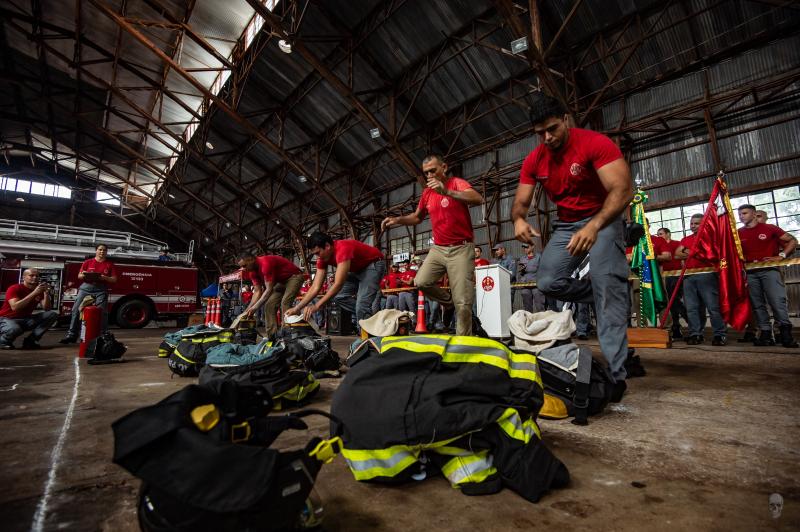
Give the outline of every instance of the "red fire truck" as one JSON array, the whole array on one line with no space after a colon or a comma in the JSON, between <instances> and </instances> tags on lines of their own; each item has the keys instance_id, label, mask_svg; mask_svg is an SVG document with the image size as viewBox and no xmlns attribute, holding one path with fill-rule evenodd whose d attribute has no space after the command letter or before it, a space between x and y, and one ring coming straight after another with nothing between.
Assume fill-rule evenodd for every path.
<instances>
[{"instance_id":1,"label":"red fire truck","mask_svg":"<svg viewBox=\"0 0 800 532\"><path fill-rule=\"evenodd\" d=\"M0 299L4 298L7 287L20 281L22 271L27 268L38 268L42 279L50 284L54 307L67 319L70 314L80 283L77 277L83 260L94 256L95 245L102 243L108 246L110 259L116 265L118 281L109 287L109 320L124 328L140 328L157 318L170 318L182 321L198 309L198 271L191 264L191 242L189 254L173 254L170 261L158 261L160 250L166 249L166 244L134 234L0 219Z\"/></svg>"}]
</instances>

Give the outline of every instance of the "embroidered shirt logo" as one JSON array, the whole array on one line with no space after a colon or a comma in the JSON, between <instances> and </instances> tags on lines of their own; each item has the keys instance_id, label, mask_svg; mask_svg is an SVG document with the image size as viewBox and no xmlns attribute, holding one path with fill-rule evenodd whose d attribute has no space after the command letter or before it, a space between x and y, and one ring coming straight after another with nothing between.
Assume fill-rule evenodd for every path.
<instances>
[{"instance_id":1,"label":"embroidered shirt logo","mask_svg":"<svg viewBox=\"0 0 800 532\"><path fill-rule=\"evenodd\" d=\"M580 175L582 173L583 169L581 165L577 163L573 163L570 167L570 171L571 175L576 176Z\"/></svg>"},{"instance_id":2,"label":"embroidered shirt logo","mask_svg":"<svg viewBox=\"0 0 800 532\"><path fill-rule=\"evenodd\" d=\"M767 235L762 233L758 235L759 240L765 240L767 239Z\"/></svg>"},{"instance_id":3,"label":"embroidered shirt logo","mask_svg":"<svg viewBox=\"0 0 800 532\"><path fill-rule=\"evenodd\" d=\"M445 208L449 206L449 201L447 197L443 197L440 203L441 207Z\"/></svg>"}]
</instances>

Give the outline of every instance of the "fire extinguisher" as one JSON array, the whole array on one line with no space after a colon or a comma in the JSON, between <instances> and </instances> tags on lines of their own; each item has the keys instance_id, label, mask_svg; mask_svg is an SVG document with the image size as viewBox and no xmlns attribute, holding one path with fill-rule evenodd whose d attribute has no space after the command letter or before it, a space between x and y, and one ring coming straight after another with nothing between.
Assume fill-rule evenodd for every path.
<instances>
[{"instance_id":1,"label":"fire extinguisher","mask_svg":"<svg viewBox=\"0 0 800 532\"><path fill-rule=\"evenodd\" d=\"M79 351L79 358L85 358L88 344L101 334L101 326L102 310L99 306L89 305L84 308L81 313L82 320Z\"/></svg>"}]
</instances>

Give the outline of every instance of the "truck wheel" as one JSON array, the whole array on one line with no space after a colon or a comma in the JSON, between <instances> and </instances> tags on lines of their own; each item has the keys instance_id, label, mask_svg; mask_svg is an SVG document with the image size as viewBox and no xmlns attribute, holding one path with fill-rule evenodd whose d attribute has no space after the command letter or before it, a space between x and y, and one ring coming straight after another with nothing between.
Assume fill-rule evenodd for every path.
<instances>
[{"instance_id":1,"label":"truck wheel","mask_svg":"<svg viewBox=\"0 0 800 532\"><path fill-rule=\"evenodd\" d=\"M122 328L130 329L131 328L141 328L147 325L152 318L150 305L145 301L137 299L132 299L121 304L116 311L116 323Z\"/></svg>"}]
</instances>

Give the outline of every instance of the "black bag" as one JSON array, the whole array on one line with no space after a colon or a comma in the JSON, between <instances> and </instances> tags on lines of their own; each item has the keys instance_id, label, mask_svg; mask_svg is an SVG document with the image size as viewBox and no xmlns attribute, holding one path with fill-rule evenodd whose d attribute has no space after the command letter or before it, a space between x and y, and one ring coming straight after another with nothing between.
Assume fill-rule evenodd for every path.
<instances>
[{"instance_id":1,"label":"black bag","mask_svg":"<svg viewBox=\"0 0 800 532\"><path fill-rule=\"evenodd\" d=\"M86 355L90 364L95 364L118 361L127 350L126 346L120 342L116 340L113 334L109 332L106 332L87 343Z\"/></svg>"},{"instance_id":2,"label":"black bag","mask_svg":"<svg viewBox=\"0 0 800 532\"><path fill-rule=\"evenodd\" d=\"M233 331L226 329L210 329L183 336L167 358L169 370L182 377L197 377L200 370L205 364L208 349L222 343L229 343L234 337Z\"/></svg>"},{"instance_id":3,"label":"black bag","mask_svg":"<svg viewBox=\"0 0 800 532\"><path fill-rule=\"evenodd\" d=\"M242 387L229 381L217 392L205 387L191 385L152 406L139 409L112 423L115 445L113 461L143 481L139 496L138 513L140 528L145 531L256 531L290 530L301 524L314 524L308 498L321 465L341 450L341 440L313 438L303 449L281 452L268 447L286 429L308 429L302 417L313 414L331 417L326 413L313 409L270 418L271 399L260 388ZM331 418L332 426L339 433L338 422Z\"/></svg>"},{"instance_id":4,"label":"black bag","mask_svg":"<svg viewBox=\"0 0 800 532\"><path fill-rule=\"evenodd\" d=\"M548 358L547 350L540 352L537 358L545 390L545 405L540 412L540 417L554 419L574 417L573 424L588 425L587 417L602 412L610 400L614 389L614 381L605 365L594 358L589 346L577 346L577 368L570 369L574 364L574 360L567 363L556 362Z\"/></svg>"}]
</instances>

